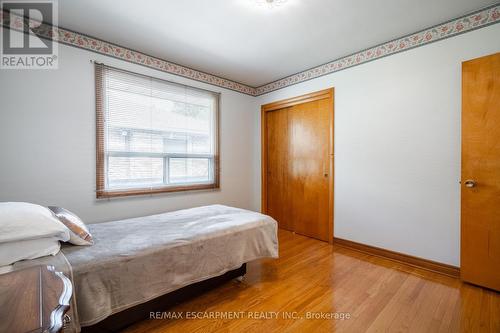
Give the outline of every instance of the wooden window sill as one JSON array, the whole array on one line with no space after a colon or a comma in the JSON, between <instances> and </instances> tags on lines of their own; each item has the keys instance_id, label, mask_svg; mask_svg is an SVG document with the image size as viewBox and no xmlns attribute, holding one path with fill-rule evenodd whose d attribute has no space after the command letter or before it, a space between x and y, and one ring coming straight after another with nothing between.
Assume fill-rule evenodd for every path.
<instances>
[{"instance_id":1,"label":"wooden window sill","mask_svg":"<svg viewBox=\"0 0 500 333\"><path fill-rule=\"evenodd\" d=\"M218 189L221 187L216 182L211 184L207 184L185 185L162 187L154 188L140 188L134 189L112 190L97 191L96 195L97 199L132 196L149 195L174 192L194 191L201 190Z\"/></svg>"}]
</instances>

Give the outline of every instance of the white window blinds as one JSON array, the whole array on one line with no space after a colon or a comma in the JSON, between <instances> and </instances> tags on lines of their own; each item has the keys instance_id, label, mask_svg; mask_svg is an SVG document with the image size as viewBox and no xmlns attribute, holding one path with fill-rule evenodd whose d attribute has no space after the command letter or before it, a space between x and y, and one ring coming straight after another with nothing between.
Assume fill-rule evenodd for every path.
<instances>
[{"instance_id":1,"label":"white window blinds","mask_svg":"<svg viewBox=\"0 0 500 333\"><path fill-rule=\"evenodd\" d=\"M98 167L102 169L102 175L98 175L98 192L145 189L158 190L188 189L192 187L198 188L202 185L218 186L217 130L218 122L218 94L116 69L96 63L97 102L98 138Z\"/></svg>"}]
</instances>

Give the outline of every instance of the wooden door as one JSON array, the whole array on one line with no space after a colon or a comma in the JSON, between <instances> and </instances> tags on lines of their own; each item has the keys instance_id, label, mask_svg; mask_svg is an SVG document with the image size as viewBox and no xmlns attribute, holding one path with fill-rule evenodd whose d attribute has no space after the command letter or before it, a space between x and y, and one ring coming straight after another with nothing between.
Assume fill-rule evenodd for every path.
<instances>
[{"instance_id":1,"label":"wooden door","mask_svg":"<svg viewBox=\"0 0 500 333\"><path fill-rule=\"evenodd\" d=\"M267 127L268 157L267 180L268 195L267 208L267 213L278 221L279 227L290 231L294 230L292 221L290 218L288 190L289 162L288 161L289 154L288 129L288 108L273 111L267 113Z\"/></svg>"},{"instance_id":2,"label":"wooden door","mask_svg":"<svg viewBox=\"0 0 500 333\"><path fill-rule=\"evenodd\" d=\"M262 121L263 176L262 174L263 196L262 207L264 212L277 220L280 228L318 239L331 242L333 238L333 89L327 90L263 106Z\"/></svg>"},{"instance_id":3,"label":"wooden door","mask_svg":"<svg viewBox=\"0 0 500 333\"><path fill-rule=\"evenodd\" d=\"M290 208L295 232L304 235L326 241L330 240L328 236L329 200L328 194L329 176L329 155L328 151L330 102L326 99L294 105L288 112L289 116L289 142L290 183L288 187L290 198Z\"/></svg>"},{"instance_id":4,"label":"wooden door","mask_svg":"<svg viewBox=\"0 0 500 333\"><path fill-rule=\"evenodd\" d=\"M490 288L500 290L500 53L464 62L462 66L462 165L461 188L461 276L463 280L469 282Z\"/></svg>"}]
</instances>

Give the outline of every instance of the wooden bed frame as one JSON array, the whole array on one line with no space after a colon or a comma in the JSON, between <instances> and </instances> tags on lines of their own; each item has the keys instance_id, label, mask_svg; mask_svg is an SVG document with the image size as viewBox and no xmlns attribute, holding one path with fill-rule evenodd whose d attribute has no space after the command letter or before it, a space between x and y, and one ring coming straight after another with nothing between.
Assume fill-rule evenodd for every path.
<instances>
[{"instance_id":1,"label":"wooden bed frame","mask_svg":"<svg viewBox=\"0 0 500 333\"><path fill-rule=\"evenodd\" d=\"M120 331L134 323L146 319L150 318L150 312L165 311L177 304L197 296L204 292L217 287L232 279L244 276L246 273L246 263L236 269L219 276L192 284L144 303L125 310L110 316L102 321L94 325L86 327L82 327L82 333L107 333Z\"/></svg>"}]
</instances>

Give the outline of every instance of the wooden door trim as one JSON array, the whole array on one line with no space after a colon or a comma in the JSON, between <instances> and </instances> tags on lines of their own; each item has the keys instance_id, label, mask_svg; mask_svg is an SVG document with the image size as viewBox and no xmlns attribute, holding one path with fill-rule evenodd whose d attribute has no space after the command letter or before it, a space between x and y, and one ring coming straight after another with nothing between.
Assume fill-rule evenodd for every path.
<instances>
[{"instance_id":1,"label":"wooden door trim","mask_svg":"<svg viewBox=\"0 0 500 333\"><path fill-rule=\"evenodd\" d=\"M286 99L266 104L261 106L261 109L266 112L271 111L277 110L296 105L323 99L333 98L334 88L330 88L328 89L319 91Z\"/></svg>"},{"instance_id":2,"label":"wooden door trim","mask_svg":"<svg viewBox=\"0 0 500 333\"><path fill-rule=\"evenodd\" d=\"M330 161L329 176L329 220L330 222L328 227L329 237L329 243L332 244L334 235L334 216L333 212L334 208L334 87L331 88L294 97L266 104L261 106L261 209L262 213L267 213L267 139L267 127L266 112L273 111L300 104L325 99L329 99L330 108L329 141L329 147L328 149Z\"/></svg>"}]
</instances>

